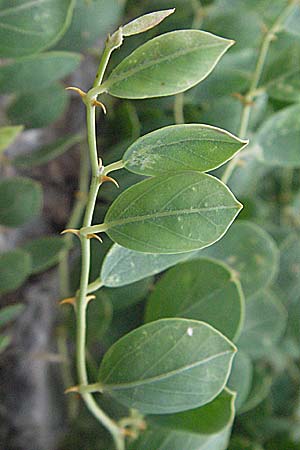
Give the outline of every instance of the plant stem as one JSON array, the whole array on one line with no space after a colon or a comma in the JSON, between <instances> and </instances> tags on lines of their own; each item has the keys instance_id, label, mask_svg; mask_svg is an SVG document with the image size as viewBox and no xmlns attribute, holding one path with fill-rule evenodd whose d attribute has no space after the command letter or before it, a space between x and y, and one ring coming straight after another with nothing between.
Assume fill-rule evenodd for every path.
<instances>
[{"instance_id":1,"label":"plant stem","mask_svg":"<svg viewBox=\"0 0 300 450\"><path fill-rule=\"evenodd\" d=\"M86 363L86 319L87 299L90 268L90 240L84 236L80 237L82 255L81 266L81 275L79 292L76 301L77 329L76 346L76 353L78 380L80 385L85 386L88 384L88 377ZM92 176L91 183L86 205L86 209L82 226L87 227L91 226L97 196L101 183L101 166L99 169L96 138L95 107L91 102L86 102L87 126L87 133ZM112 435L117 450L125 450L124 438L120 428L99 406L90 393L84 392L82 395L83 400L90 411ZM112 51L111 47L108 40L100 62L96 78L94 83L94 87L100 85Z\"/></svg>"},{"instance_id":2,"label":"plant stem","mask_svg":"<svg viewBox=\"0 0 300 450\"><path fill-rule=\"evenodd\" d=\"M277 18L274 23L266 33L262 41L255 69L249 90L244 99L244 104L241 119L239 132L238 134L240 138L245 138L248 130L250 115L257 92L258 84L259 84L264 67L266 59L272 40L292 11L295 6L295 2L289 2ZM227 166L222 177L222 182L227 183L238 163L240 155L233 158Z\"/></svg>"},{"instance_id":3,"label":"plant stem","mask_svg":"<svg viewBox=\"0 0 300 450\"><path fill-rule=\"evenodd\" d=\"M181 124L185 123L184 114L183 107L184 109L184 94L182 93L180 93L176 95L174 99L174 115L175 123L177 124Z\"/></svg>"},{"instance_id":4,"label":"plant stem","mask_svg":"<svg viewBox=\"0 0 300 450\"><path fill-rule=\"evenodd\" d=\"M81 144L80 149L80 169L78 193L70 218L65 228L77 228L86 204L89 180L89 163L87 150L85 145ZM74 237L70 234L65 234L64 239L67 247L61 251L60 260L58 268L59 274L60 296L64 298L71 296L70 287L69 264L69 253L71 244Z\"/></svg>"}]
</instances>

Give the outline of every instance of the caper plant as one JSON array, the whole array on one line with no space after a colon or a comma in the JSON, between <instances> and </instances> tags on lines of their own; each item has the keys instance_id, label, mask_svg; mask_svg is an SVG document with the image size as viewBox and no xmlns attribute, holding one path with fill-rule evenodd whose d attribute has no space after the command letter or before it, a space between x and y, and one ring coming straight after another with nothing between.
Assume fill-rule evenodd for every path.
<instances>
[{"instance_id":1,"label":"caper plant","mask_svg":"<svg viewBox=\"0 0 300 450\"><path fill-rule=\"evenodd\" d=\"M69 87L79 93L86 107L87 131L92 177L82 226L79 230L67 229L63 232L76 234L80 239L82 256L80 286L74 302L77 319L77 361L78 385L69 389L80 393L88 408L111 433L117 450L125 449L124 436L139 423L135 416L122 419L117 424L96 403L92 394L96 392L107 393L125 406L143 414L171 414L202 407L220 395L227 382L236 348L228 338L206 322L183 318L158 318L150 311L149 323L136 329L115 343L103 357L97 382L89 383L86 365L86 309L94 291L104 286L122 286L159 271L177 262L197 257L198 251L216 242L224 235L242 207L228 188L218 179L205 173L222 166L248 144L227 131L211 126L194 123L164 127L143 136L131 144L120 160L105 166L97 149L95 117L96 106L106 109L99 97L103 93L122 98L137 99L168 96L181 93L194 86L207 77L224 53L233 45L232 41L198 30L181 30L163 34L143 44L127 57L104 79L111 53L121 46L124 38L149 30L175 11L165 10L144 15L121 27L107 39L93 87L86 93L77 87ZM104 182L116 182L109 174L122 168L147 178L124 191L109 208L102 224L93 224L93 213L99 189ZM106 233L115 243L107 255L99 278L89 284L90 262L90 240L102 233ZM241 298L237 281L227 273L225 268L207 261L201 270L207 277L209 272L218 283L231 283L238 312L232 330L224 330L233 340L238 334L241 321ZM118 269L118 262L124 260L128 265L128 276ZM225 392L229 399L233 394Z\"/></svg>"}]
</instances>

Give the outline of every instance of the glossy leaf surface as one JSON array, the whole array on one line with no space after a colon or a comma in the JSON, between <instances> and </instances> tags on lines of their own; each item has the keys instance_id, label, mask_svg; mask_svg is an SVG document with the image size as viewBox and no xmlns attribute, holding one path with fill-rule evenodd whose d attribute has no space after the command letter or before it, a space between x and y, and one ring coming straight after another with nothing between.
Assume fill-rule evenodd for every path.
<instances>
[{"instance_id":1,"label":"glossy leaf surface","mask_svg":"<svg viewBox=\"0 0 300 450\"><path fill-rule=\"evenodd\" d=\"M139 251L151 253L178 253L203 248L217 241L226 231L242 207L226 186L217 179L205 174L189 171L146 180L133 186L121 194L109 208L104 221L105 230L111 239L123 246Z\"/></svg>"},{"instance_id":2,"label":"glossy leaf surface","mask_svg":"<svg viewBox=\"0 0 300 450\"><path fill-rule=\"evenodd\" d=\"M42 192L41 185L37 182L25 177L11 177L0 182L0 224L11 227L19 226L29 221L37 215L39 214L42 204Z\"/></svg>"},{"instance_id":3,"label":"glossy leaf surface","mask_svg":"<svg viewBox=\"0 0 300 450\"><path fill-rule=\"evenodd\" d=\"M236 275L239 279L246 297L253 294L267 285L273 280L277 272L279 259L279 253L275 243L269 234L257 225L246 221L241 221L234 224L227 234L220 242L209 248L201 252L203 256L208 256L223 260L227 264L236 272Z\"/></svg>"},{"instance_id":4,"label":"glossy leaf surface","mask_svg":"<svg viewBox=\"0 0 300 450\"><path fill-rule=\"evenodd\" d=\"M17 155L12 161L12 164L17 167L27 168L28 167L33 167L45 164L54 159L58 157L67 151L82 140L82 135L80 134L73 135L61 138L54 142L50 144L44 146L40 148L29 153Z\"/></svg>"},{"instance_id":5,"label":"glossy leaf surface","mask_svg":"<svg viewBox=\"0 0 300 450\"><path fill-rule=\"evenodd\" d=\"M37 239L26 242L22 247L26 252L30 254L32 262L32 267L31 272L34 274L41 272L51 267L59 262L60 253L66 246L65 241L60 237L43 237L38 239Z\"/></svg>"},{"instance_id":6,"label":"glossy leaf surface","mask_svg":"<svg viewBox=\"0 0 300 450\"><path fill-rule=\"evenodd\" d=\"M123 157L123 161L127 170L143 175L157 176L169 172L187 170L196 170L204 172L214 169L223 164L230 159L247 144L247 141L242 141L228 132L211 126L196 124L188 124L184 125L176 125L163 128L150 133L140 138L128 148Z\"/></svg>"},{"instance_id":7,"label":"glossy leaf surface","mask_svg":"<svg viewBox=\"0 0 300 450\"><path fill-rule=\"evenodd\" d=\"M105 355L100 367L99 380L100 389L106 392L125 405L139 410L144 413L154 414L178 412L198 407L211 401L221 392L228 378L235 347L224 336L208 325L202 322L182 319L163 319L143 326L136 329L116 342Z\"/></svg>"},{"instance_id":8,"label":"glossy leaf surface","mask_svg":"<svg viewBox=\"0 0 300 450\"><path fill-rule=\"evenodd\" d=\"M13 251L2 253L0 256L0 293L5 293L13 291L20 287L23 284L30 274L31 270L31 259L29 254L22 250L18 249Z\"/></svg>"},{"instance_id":9,"label":"glossy leaf surface","mask_svg":"<svg viewBox=\"0 0 300 450\"><path fill-rule=\"evenodd\" d=\"M63 34L67 28L71 20L74 3L74 0L47 0L39 1L17 0L5 0L1 2L0 11L0 57L19 57L36 53L54 44Z\"/></svg>"},{"instance_id":10,"label":"glossy leaf surface","mask_svg":"<svg viewBox=\"0 0 300 450\"><path fill-rule=\"evenodd\" d=\"M300 167L300 156L299 152L300 132L300 123L299 119L300 113L300 105L297 104L284 109L274 114L263 123L259 129L256 139L259 146L260 146L261 158L265 163L276 166L289 167Z\"/></svg>"},{"instance_id":11,"label":"glossy leaf surface","mask_svg":"<svg viewBox=\"0 0 300 450\"><path fill-rule=\"evenodd\" d=\"M203 259L183 263L171 269L159 280L149 298L147 305L145 319L148 322L167 317L178 317L190 319L201 320L208 323L232 340L238 336L243 320L243 307L244 301L239 282L235 281L233 274L226 266L216 262Z\"/></svg>"},{"instance_id":12,"label":"glossy leaf surface","mask_svg":"<svg viewBox=\"0 0 300 450\"><path fill-rule=\"evenodd\" d=\"M161 35L149 41L137 49L120 63L113 71L105 82L100 90L105 91L114 96L125 98L144 98L170 95L185 91L195 85L208 76L223 54L234 42L218 37L206 32L195 30L180 30Z\"/></svg>"},{"instance_id":13,"label":"glossy leaf surface","mask_svg":"<svg viewBox=\"0 0 300 450\"><path fill-rule=\"evenodd\" d=\"M34 92L43 89L53 82L62 78L76 69L80 63L82 55L69 52L49 52L38 55L31 56L17 60L11 61L4 65L0 66L0 93L23 93Z\"/></svg>"},{"instance_id":14,"label":"glossy leaf surface","mask_svg":"<svg viewBox=\"0 0 300 450\"><path fill-rule=\"evenodd\" d=\"M0 152L1 152L6 149L9 145L13 143L13 142L22 131L24 126L20 125L22 126L10 126L0 127Z\"/></svg>"}]
</instances>

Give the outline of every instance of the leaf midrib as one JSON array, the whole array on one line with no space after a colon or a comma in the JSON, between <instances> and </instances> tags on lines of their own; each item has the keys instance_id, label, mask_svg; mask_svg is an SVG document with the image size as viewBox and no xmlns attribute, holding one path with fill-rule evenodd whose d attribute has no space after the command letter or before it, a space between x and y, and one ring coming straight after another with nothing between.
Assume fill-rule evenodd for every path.
<instances>
[{"instance_id":1,"label":"leaf midrib","mask_svg":"<svg viewBox=\"0 0 300 450\"><path fill-rule=\"evenodd\" d=\"M105 391L126 389L131 388L136 388L136 387L161 381L170 378L170 377L179 375L188 370L191 370L209 362L213 361L213 360L228 354L234 354L234 349L232 348L231 350L227 350L210 356L200 361L190 364L183 366L179 369L176 369L150 378L137 381L127 382L129 383L107 384L102 385L100 380L101 388Z\"/></svg>"},{"instance_id":2,"label":"leaf midrib","mask_svg":"<svg viewBox=\"0 0 300 450\"><path fill-rule=\"evenodd\" d=\"M163 211L155 213L129 217L121 220L117 220L109 222L104 221L104 225L106 225L108 229L117 226L125 225L129 223L143 222L152 219L167 217L178 216L186 214L198 214L204 212L223 210L239 209L239 205L227 206L219 205L221 206L202 208L173 210Z\"/></svg>"},{"instance_id":3,"label":"leaf midrib","mask_svg":"<svg viewBox=\"0 0 300 450\"><path fill-rule=\"evenodd\" d=\"M112 87L116 84L127 79L131 76L137 73L145 70L152 66L155 66L166 61L171 61L181 56L185 56L189 54L197 51L200 49L205 49L213 47L223 47L223 43L218 42L213 44L203 44L188 50L181 50L157 59L158 60L151 60L142 64L136 66L125 72L121 72L121 75L116 75L112 72L111 76L104 82L102 86L105 91L109 90ZM132 56L133 53L127 57L129 58ZM119 67L119 65L115 70Z\"/></svg>"}]
</instances>

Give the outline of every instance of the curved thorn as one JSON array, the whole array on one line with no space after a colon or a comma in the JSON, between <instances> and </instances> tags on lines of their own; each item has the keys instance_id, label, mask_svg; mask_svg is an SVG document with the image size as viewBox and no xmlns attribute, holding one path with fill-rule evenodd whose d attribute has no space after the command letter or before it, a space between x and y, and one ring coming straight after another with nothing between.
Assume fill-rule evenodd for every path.
<instances>
[{"instance_id":1,"label":"curved thorn","mask_svg":"<svg viewBox=\"0 0 300 450\"><path fill-rule=\"evenodd\" d=\"M96 296L94 295L90 295L86 296L86 298L88 304L91 300L96 299Z\"/></svg>"},{"instance_id":2,"label":"curved thorn","mask_svg":"<svg viewBox=\"0 0 300 450\"><path fill-rule=\"evenodd\" d=\"M59 304L60 305L69 304L75 307L76 298L74 297L68 297L70 298L66 298L60 301Z\"/></svg>"},{"instance_id":3,"label":"curved thorn","mask_svg":"<svg viewBox=\"0 0 300 450\"><path fill-rule=\"evenodd\" d=\"M107 114L107 110L105 105L101 102L97 100L94 99L92 102L92 106L97 106L101 107L101 110L102 108L104 114L106 115Z\"/></svg>"},{"instance_id":4,"label":"curved thorn","mask_svg":"<svg viewBox=\"0 0 300 450\"><path fill-rule=\"evenodd\" d=\"M79 393L80 391L80 386L71 386L73 387L67 388L64 392L65 394L72 393Z\"/></svg>"},{"instance_id":5,"label":"curved thorn","mask_svg":"<svg viewBox=\"0 0 300 450\"><path fill-rule=\"evenodd\" d=\"M79 88L75 87L71 87L73 86L65 88L65 90L71 90L77 92L82 98L86 97L87 94Z\"/></svg>"},{"instance_id":6,"label":"curved thorn","mask_svg":"<svg viewBox=\"0 0 300 450\"><path fill-rule=\"evenodd\" d=\"M104 175L102 176L101 177L101 181L102 183L107 182L111 182L116 185L117 188L119 188L119 185L117 181L113 178L109 176Z\"/></svg>"},{"instance_id":7,"label":"curved thorn","mask_svg":"<svg viewBox=\"0 0 300 450\"><path fill-rule=\"evenodd\" d=\"M95 238L96 239L101 243L103 243L103 241L100 236L97 235L93 233L92 234L88 234L87 233L86 238L91 239Z\"/></svg>"},{"instance_id":8,"label":"curved thorn","mask_svg":"<svg viewBox=\"0 0 300 450\"><path fill-rule=\"evenodd\" d=\"M76 235L78 237L80 237L80 234L79 230L73 229L67 229L63 230L60 234L62 234L63 235L68 233Z\"/></svg>"}]
</instances>

